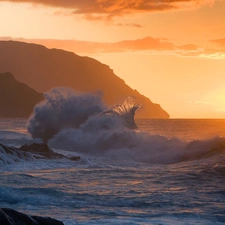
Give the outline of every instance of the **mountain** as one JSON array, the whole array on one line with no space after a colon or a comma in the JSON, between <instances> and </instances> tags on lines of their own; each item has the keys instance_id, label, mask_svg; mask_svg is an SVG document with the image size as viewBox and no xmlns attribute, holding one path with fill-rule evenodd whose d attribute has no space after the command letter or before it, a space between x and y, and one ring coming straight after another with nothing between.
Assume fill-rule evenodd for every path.
<instances>
[{"instance_id":1,"label":"mountain","mask_svg":"<svg viewBox=\"0 0 225 225\"><path fill-rule=\"evenodd\" d=\"M33 110L33 108L36 104L44 99L43 95L37 92L25 84L19 82L15 80L15 79L11 73L0 73L0 118L13 117L29 117Z\"/></svg>"},{"instance_id":2,"label":"mountain","mask_svg":"<svg viewBox=\"0 0 225 225\"><path fill-rule=\"evenodd\" d=\"M137 113L137 117L148 118L169 118L169 114L160 107L160 105L152 103L149 99L137 91L132 89L120 78L114 74L112 69L96 60L92 58L79 56L74 53L57 49L48 49L45 47L40 45L14 41L0 41L0 72L11 71L17 80L28 85L39 92L45 92L54 87L61 86L71 87L78 91L85 92L92 92L101 91L103 94L103 101L108 105L120 103L129 96L134 98L135 102L141 104L141 108Z\"/></svg>"}]
</instances>

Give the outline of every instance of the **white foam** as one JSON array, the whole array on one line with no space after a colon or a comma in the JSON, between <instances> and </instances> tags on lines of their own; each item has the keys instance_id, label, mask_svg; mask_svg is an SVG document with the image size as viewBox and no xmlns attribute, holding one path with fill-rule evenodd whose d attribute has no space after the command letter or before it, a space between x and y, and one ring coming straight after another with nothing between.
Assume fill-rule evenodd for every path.
<instances>
[{"instance_id":1,"label":"white foam","mask_svg":"<svg viewBox=\"0 0 225 225\"><path fill-rule=\"evenodd\" d=\"M100 94L91 94L85 93L83 94L77 93L73 90L68 88L54 88L49 92L44 94L46 100L39 104L34 108L34 113L30 118L28 124L28 130L34 138L40 138L46 141L62 129L67 128L76 128L78 127L87 120L89 116L93 115L102 111L105 107L101 100Z\"/></svg>"}]
</instances>

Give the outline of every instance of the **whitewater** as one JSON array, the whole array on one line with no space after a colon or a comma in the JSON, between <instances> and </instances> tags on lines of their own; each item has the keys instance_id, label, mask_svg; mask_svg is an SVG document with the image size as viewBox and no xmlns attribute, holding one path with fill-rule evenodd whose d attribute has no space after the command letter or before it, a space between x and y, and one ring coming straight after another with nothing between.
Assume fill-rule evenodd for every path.
<instances>
[{"instance_id":1,"label":"whitewater","mask_svg":"<svg viewBox=\"0 0 225 225\"><path fill-rule=\"evenodd\" d=\"M107 108L102 102L100 94L79 94L67 89L54 89L44 95L46 100L35 107L33 115L28 119L0 119L0 143L7 146L19 147L24 144L39 143L47 143L51 149L66 156L80 156L82 160L72 161L66 158L58 159L37 159L31 156L26 158L21 154L9 154L0 146L0 207L8 207L32 215L49 216L60 220L66 225L83 224L144 224L225 224L225 119L134 119L135 110L142 110L129 99L122 104Z\"/></svg>"}]
</instances>

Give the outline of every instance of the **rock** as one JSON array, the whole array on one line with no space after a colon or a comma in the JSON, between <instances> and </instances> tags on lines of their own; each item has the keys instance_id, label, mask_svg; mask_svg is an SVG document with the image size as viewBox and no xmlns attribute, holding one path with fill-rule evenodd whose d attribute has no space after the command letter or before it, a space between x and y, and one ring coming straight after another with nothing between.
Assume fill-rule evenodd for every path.
<instances>
[{"instance_id":1,"label":"rock","mask_svg":"<svg viewBox=\"0 0 225 225\"><path fill-rule=\"evenodd\" d=\"M8 208L0 208L0 224L3 225L64 225L63 222L57 220L49 217L31 216L27 215L12 209Z\"/></svg>"},{"instance_id":2,"label":"rock","mask_svg":"<svg viewBox=\"0 0 225 225\"><path fill-rule=\"evenodd\" d=\"M11 146L7 146L0 143L0 148L1 146L4 150L6 154L10 154L16 156L20 159L28 159L32 158L39 159L60 159L64 158L68 159L72 161L77 161L81 159L79 156L67 157L62 154L57 153L48 147L48 145L40 143L27 144L23 145L19 148L18 148ZM1 157L0 159L1 161Z\"/></svg>"},{"instance_id":3,"label":"rock","mask_svg":"<svg viewBox=\"0 0 225 225\"><path fill-rule=\"evenodd\" d=\"M12 220L10 217L8 217L6 213L1 209L0 210L0 224L5 225L11 225L13 221Z\"/></svg>"},{"instance_id":4,"label":"rock","mask_svg":"<svg viewBox=\"0 0 225 225\"><path fill-rule=\"evenodd\" d=\"M78 156L74 156L69 158L71 159L69 160L74 161L79 161L81 158Z\"/></svg>"},{"instance_id":5,"label":"rock","mask_svg":"<svg viewBox=\"0 0 225 225\"><path fill-rule=\"evenodd\" d=\"M18 82L11 73L0 73L0 106L1 104L0 111L0 117L6 118L7 117L16 117L14 118L22 117L26 118L30 116L31 115L33 111L33 107L39 102L43 100L44 100L44 98L43 94L37 92L33 89L29 87L25 84Z\"/></svg>"},{"instance_id":6,"label":"rock","mask_svg":"<svg viewBox=\"0 0 225 225\"><path fill-rule=\"evenodd\" d=\"M17 148L12 146L7 146L0 143L0 147L4 150L6 154L8 154L18 157L20 159L27 159L32 158L32 157L31 153L21 151ZM0 159L1 161L1 157Z\"/></svg>"},{"instance_id":7,"label":"rock","mask_svg":"<svg viewBox=\"0 0 225 225\"><path fill-rule=\"evenodd\" d=\"M25 152L29 152L35 154L37 154L43 156L48 159L52 159L65 158L65 156L61 154L56 153L51 149L49 148L47 144L38 143L35 143L31 144L27 144L23 145L18 149Z\"/></svg>"}]
</instances>

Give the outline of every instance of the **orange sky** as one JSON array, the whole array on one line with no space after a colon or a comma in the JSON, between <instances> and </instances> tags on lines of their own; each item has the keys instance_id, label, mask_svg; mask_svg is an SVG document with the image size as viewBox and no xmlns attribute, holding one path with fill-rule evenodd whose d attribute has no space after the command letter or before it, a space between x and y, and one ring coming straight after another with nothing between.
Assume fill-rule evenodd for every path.
<instances>
[{"instance_id":1,"label":"orange sky","mask_svg":"<svg viewBox=\"0 0 225 225\"><path fill-rule=\"evenodd\" d=\"M225 118L225 0L175 0L171 1L157 0L90 0L86 1L74 0L57 1L53 0L0 0L0 39L5 40L12 39L43 44L50 48L60 48L72 51L80 55L87 55L109 65L119 77L125 80L128 85L150 98L154 102L158 103L174 118Z\"/></svg>"}]
</instances>

